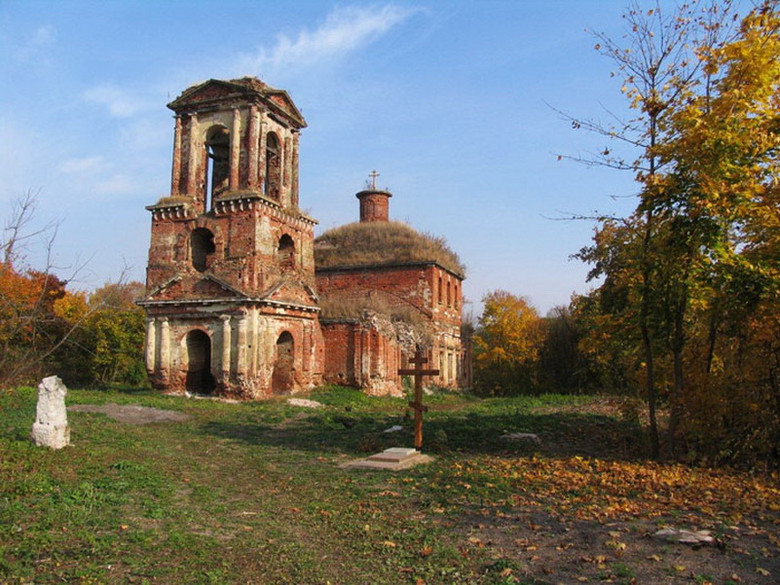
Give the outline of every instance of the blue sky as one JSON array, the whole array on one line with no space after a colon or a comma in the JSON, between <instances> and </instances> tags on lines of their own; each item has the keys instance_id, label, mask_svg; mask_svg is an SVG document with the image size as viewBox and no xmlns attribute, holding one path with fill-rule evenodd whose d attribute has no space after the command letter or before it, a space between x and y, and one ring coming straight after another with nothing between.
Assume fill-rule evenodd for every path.
<instances>
[{"instance_id":1,"label":"blue sky","mask_svg":"<svg viewBox=\"0 0 780 585\"><path fill-rule=\"evenodd\" d=\"M29 189L39 190L37 221L59 220L55 262L59 267L89 261L73 288L91 289L119 276L125 263L132 279L144 280L151 217L144 208L169 191L173 119L165 105L190 85L208 79L256 75L270 85L287 90L308 121L301 138L301 206L321 222L316 233L358 219L356 192L362 189L371 170L379 171L378 186L392 190L390 215L422 231L444 237L468 267L464 293L479 313L479 301L487 291L503 289L526 297L542 313L591 288L585 281L588 267L569 257L591 241L593 222L556 220L568 214L625 213L633 207L636 188L629 175L557 159L559 153L577 155L605 148L604 139L573 129L553 108L586 118L606 119L605 110L625 114L619 79L609 77L613 65L594 50L595 40L587 29L621 37L623 1L587 0L462 0L405 2L261 1L85 1L0 0L0 129L4 138L0 153L0 217L7 217L11 199Z\"/></svg>"}]
</instances>

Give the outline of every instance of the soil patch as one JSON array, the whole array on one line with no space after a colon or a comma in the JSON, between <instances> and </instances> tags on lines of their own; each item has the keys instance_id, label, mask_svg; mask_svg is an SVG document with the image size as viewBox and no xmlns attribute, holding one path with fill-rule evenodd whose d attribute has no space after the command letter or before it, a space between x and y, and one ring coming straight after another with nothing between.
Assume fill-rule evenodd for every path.
<instances>
[{"instance_id":1,"label":"soil patch","mask_svg":"<svg viewBox=\"0 0 780 585\"><path fill-rule=\"evenodd\" d=\"M127 424L134 424L138 425L163 422L180 422L188 419L191 416L181 412L160 409L135 405L120 405L113 403L102 405L73 405L68 407L68 410L80 412L96 412L104 414L114 419Z\"/></svg>"},{"instance_id":2,"label":"soil patch","mask_svg":"<svg viewBox=\"0 0 780 585\"><path fill-rule=\"evenodd\" d=\"M514 510L510 516L500 512L496 515L487 510L464 510L457 525L468 537L468 546L486 549L507 578L510 574L515 580L500 581L551 585L580 583L667 584L687 582L711 585L768 585L780 571L780 558L769 551L773 548L770 536L766 532L734 526L721 529L713 545L697 546L670 543L652 536L659 526L674 522L673 518L648 520L639 518L632 521L617 521L606 523L594 521L562 521L540 510Z\"/></svg>"}]
</instances>

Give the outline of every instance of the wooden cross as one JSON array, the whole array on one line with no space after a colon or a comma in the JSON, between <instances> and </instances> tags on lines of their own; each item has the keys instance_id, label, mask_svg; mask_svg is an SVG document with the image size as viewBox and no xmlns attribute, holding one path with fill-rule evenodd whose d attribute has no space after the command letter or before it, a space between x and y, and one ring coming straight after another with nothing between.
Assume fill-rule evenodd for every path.
<instances>
[{"instance_id":1,"label":"wooden cross","mask_svg":"<svg viewBox=\"0 0 780 585\"><path fill-rule=\"evenodd\" d=\"M422 446L423 434L422 429L423 413L429 409L422 404L422 392L423 388L422 383L424 376L436 376L440 373L438 369L422 369L422 366L428 362L428 359L424 357L420 348L418 346L415 356L408 361L416 367L409 369L398 369L398 375L414 375L415 399L408 404L415 410L414 426L415 424L415 448L420 450Z\"/></svg>"},{"instance_id":2,"label":"wooden cross","mask_svg":"<svg viewBox=\"0 0 780 585\"><path fill-rule=\"evenodd\" d=\"M376 180L379 175L379 173L375 170L373 170L369 175L372 181L372 190L376 190Z\"/></svg>"}]
</instances>

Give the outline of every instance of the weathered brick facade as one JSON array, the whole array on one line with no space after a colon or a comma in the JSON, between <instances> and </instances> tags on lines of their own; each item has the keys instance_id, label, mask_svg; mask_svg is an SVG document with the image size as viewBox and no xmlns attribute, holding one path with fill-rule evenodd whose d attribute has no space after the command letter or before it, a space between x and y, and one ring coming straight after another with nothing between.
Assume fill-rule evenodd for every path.
<instances>
[{"instance_id":1,"label":"weathered brick facade","mask_svg":"<svg viewBox=\"0 0 780 585\"><path fill-rule=\"evenodd\" d=\"M298 135L305 122L287 94L250 77L228 82L212 80L188 89L168 106L176 113L171 193L149 208L153 216L147 276L147 296L142 302L148 313L146 356L147 369L154 386L163 390L203 392L246 398L260 398L276 392L292 392L319 384L322 378L323 342L318 320L317 296L314 287L313 228L316 222L298 209Z\"/></svg>"},{"instance_id":2,"label":"weathered brick facade","mask_svg":"<svg viewBox=\"0 0 780 585\"><path fill-rule=\"evenodd\" d=\"M447 270L435 262L317 268L317 290L323 298L350 300L381 297L384 306L411 309L426 326L429 333L427 341L430 365L441 372L431 382L442 387L461 387L469 385L469 368L463 364L470 357L463 353L461 339L461 287L462 277ZM353 339L365 339L366 324L361 321L321 320L327 348L324 369L326 381L345 383L371 389L375 386L381 388L398 387L397 367L404 357L411 357L415 349L392 336L371 346L370 341L361 343L360 348L367 348L372 354L354 360L354 364L368 364L362 368L355 367L345 370L343 363L330 350L334 343L343 343L345 327L351 326Z\"/></svg>"},{"instance_id":3,"label":"weathered brick facade","mask_svg":"<svg viewBox=\"0 0 780 585\"><path fill-rule=\"evenodd\" d=\"M146 296L140 303L147 311L146 365L153 386L165 391L207 393L250 399L307 389L326 381L354 385L375 393L400 392L401 381L397 373L409 348L393 329L368 315L357 319L320 320L320 294L356 300L381 297L389 304L402 304L428 326L431 363L442 371L435 383L447 386L466 385L468 368L464 367L460 336L461 276L434 261L323 268L315 271L313 220L298 209L298 136L306 123L286 92L272 88L253 77L229 81L210 80L189 88L167 106L175 112L171 193L147 208L152 216ZM359 192L362 222L388 221L390 192L375 189Z\"/></svg>"}]
</instances>

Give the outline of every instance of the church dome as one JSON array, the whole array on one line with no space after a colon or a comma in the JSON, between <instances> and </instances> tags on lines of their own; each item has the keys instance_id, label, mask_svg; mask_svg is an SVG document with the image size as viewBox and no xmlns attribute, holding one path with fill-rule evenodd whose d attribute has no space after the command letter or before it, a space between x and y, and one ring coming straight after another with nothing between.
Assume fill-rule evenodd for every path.
<instances>
[{"instance_id":1,"label":"church dome","mask_svg":"<svg viewBox=\"0 0 780 585\"><path fill-rule=\"evenodd\" d=\"M315 239L314 246L315 264L317 268L382 266L434 262L462 278L465 274L465 269L456 253L451 250L443 238L421 233L404 223L397 221L357 222L344 225L327 231Z\"/></svg>"}]
</instances>

